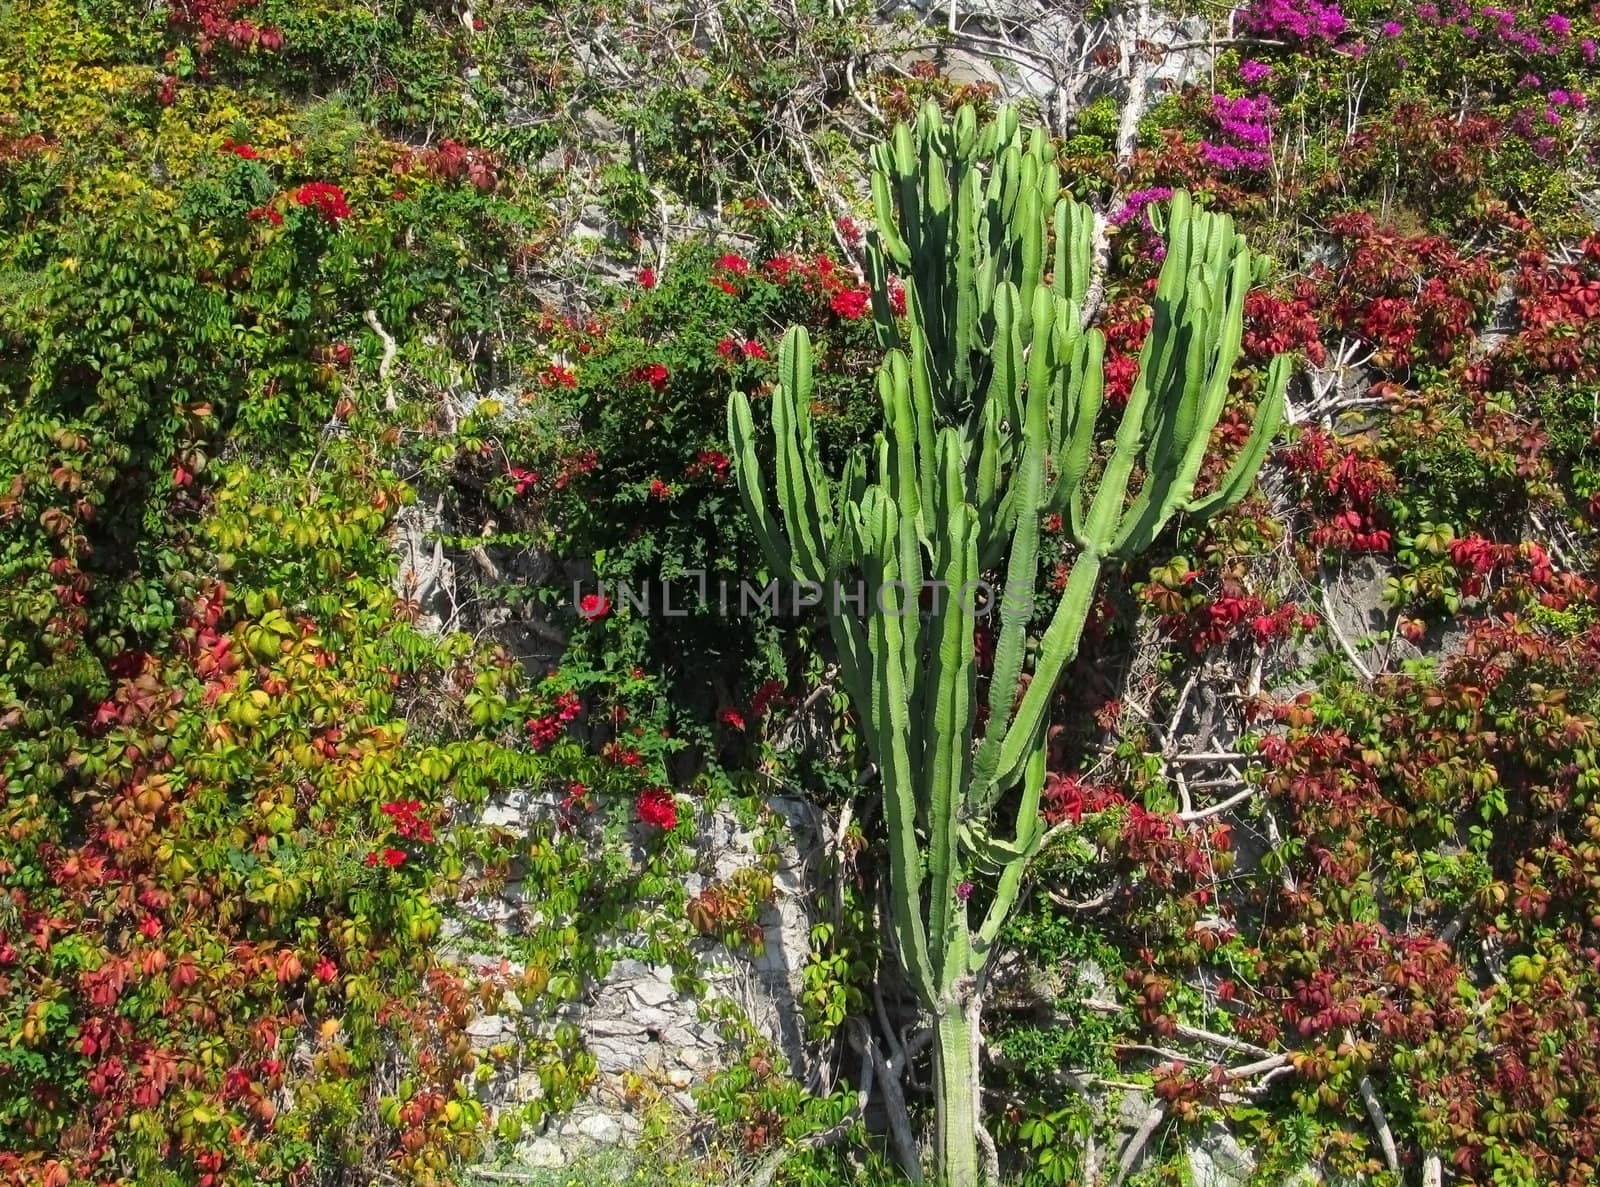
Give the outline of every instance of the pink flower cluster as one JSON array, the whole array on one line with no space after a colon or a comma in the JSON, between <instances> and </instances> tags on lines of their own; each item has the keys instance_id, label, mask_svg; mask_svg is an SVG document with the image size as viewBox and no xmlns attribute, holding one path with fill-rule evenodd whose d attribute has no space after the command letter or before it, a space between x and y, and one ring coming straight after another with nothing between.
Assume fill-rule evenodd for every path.
<instances>
[{"instance_id":1,"label":"pink flower cluster","mask_svg":"<svg viewBox=\"0 0 1600 1187\"><path fill-rule=\"evenodd\" d=\"M1156 203L1168 200L1174 195L1171 187L1151 187L1128 194L1120 209L1107 220L1114 226L1120 227L1137 218L1144 229L1153 235L1155 230L1149 214L1149 207ZM1164 242L1157 240L1150 246L1149 255L1158 263L1166 258L1166 246Z\"/></svg>"},{"instance_id":2,"label":"pink flower cluster","mask_svg":"<svg viewBox=\"0 0 1600 1187\"><path fill-rule=\"evenodd\" d=\"M1246 32L1260 36L1302 41L1318 40L1332 42L1347 30L1347 23L1336 0L1325 4L1315 0L1252 0L1240 14L1240 27Z\"/></svg>"},{"instance_id":3,"label":"pink flower cluster","mask_svg":"<svg viewBox=\"0 0 1600 1187\"><path fill-rule=\"evenodd\" d=\"M1217 169L1259 171L1269 165L1272 134L1270 122L1278 111L1266 96L1245 96L1234 98L1214 93L1212 103L1212 115L1226 141L1220 144L1203 141L1200 148L1202 159Z\"/></svg>"}]
</instances>

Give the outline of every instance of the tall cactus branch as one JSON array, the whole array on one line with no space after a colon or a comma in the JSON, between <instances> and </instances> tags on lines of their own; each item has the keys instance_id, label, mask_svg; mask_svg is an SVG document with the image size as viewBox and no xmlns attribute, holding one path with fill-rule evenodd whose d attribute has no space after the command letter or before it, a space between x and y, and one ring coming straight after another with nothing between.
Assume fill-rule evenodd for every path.
<instances>
[{"instance_id":1,"label":"tall cactus branch","mask_svg":"<svg viewBox=\"0 0 1600 1187\"><path fill-rule=\"evenodd\" d=\"M905 978L933 1023L941 1177L954 1187L978 1182L977 988L1041 839L1049 705L1078 647L1103 567L1140 556L1178 518L1200 519L1234 504L1247 493L1281 420L1290 360L1279 356L1265 372L1250 437L1213 493L1195 492L1240 354L1245 296L1254 273L1249 251L1227 216L1197 210L1185 194L1175 194L1165 218L1166 252L1136 381L1094 482L1105 345L1101 331L1083 325L1091 269L1093 214L1062 194L1056 159L1042 130L1025 136L1008 108L982 129L970 108L948 121L932 104L873 152L872 190L879 224L867 240L875 322L885 354L876 377L884 427L836 481L826 476L810 421L813 351L805 330L792 327L783 340L769 423L773 499L748 398L730 397L729 434L744 502L773 573L790 581L866 584L866 614L856 615L829 589L829 623L847 690L881 774L894 948ZM1078 548L1061 598L1041 629L1036 607L1042 518L1064 514ZM1000 573L999 628L986 707L980 706L971 590ZM891 284L905 285L906 317L892 316ZM967 914L972 903L984 908L976 927Z\"/></svg>"}]
</instances>

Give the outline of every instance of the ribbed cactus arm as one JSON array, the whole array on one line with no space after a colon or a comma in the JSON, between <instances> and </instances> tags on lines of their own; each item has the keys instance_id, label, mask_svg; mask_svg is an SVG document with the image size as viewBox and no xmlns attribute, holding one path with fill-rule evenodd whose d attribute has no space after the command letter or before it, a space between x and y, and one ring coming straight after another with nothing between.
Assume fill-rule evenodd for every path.
<instances>
[{"instance_id":1,"label":"ribbed cactus arm","mask_svg":"<svg viewBox=\"0 0 1600 1187\"><path fill-rule=\"evenodd\" d=\"M810 404L813 393L812 352L808 333L800 326L787 331L779 351L779 382L771 398L776 454L775 470L779 507L783 515L791 552L791 566L796 578L819 583L824 579L827 543L832 527L832 509L811 423Z\"/></svg>"},{"instance_id":2,"label":"ribbed cactus arm","mask_svg":"<svg viewBox=\"0 0 1600 1187\"><path fill-rule=\"evenodd\" d=\"M877 372L877 386L886 432L888 469L877 477L896 504L900 513L909 517L920 526L925 490L927 502L931 504L933 493L931 474L924 475L925 466L919 467L919 454L931 458L931 445L924 455L919 448L919 428L913 411L907 362L900 352L891 352Z\"/></svg>"},{"instance_id":3,"label":"ribbed cactus arm","mask_svg":"<svg viewBox=\"0 0 1600 1187\"><path fill-rule=\"evenodd\" d=\"M1055 292L1078 305L1081 311L1086 299L1092 275L1094 214L1088 207L1064 197L1055 205L1053 218L1055 235L1054 265L1052 286Z\"/></svg>"},{"instance_id":4,"label":"ribbed cactus arm","mask_svg":"<svg viewBox=\"0 0 1600 1187\"><path fill-rule=\"evenodd\" d=\"M1025 654L1028 625L1033 616L1037 577L1040 517L1046 490L1046 469L1049 447L1047 385L1029 389L1022 427L1024 450L1020 467L1012 482L1017 502L1016 521L1000 603L1001 626L991 678L988 724L976 757L968 793L969 809L976 814L984 813L1004 787L995 788L993 778L1008 725ZM1049 325L1037 326L1041 338L1049 339Z\"/></svg>"},{"instance_id":5,"label":"ribbed cactus arm","mask_svg":"<svg viewBox=\"0 0 1600 1187\"><path fill-rule=\"evenodd\" d=\"M1148 548L1174 513L1187 509L1215 427L1224 411L1230 379L1242 345L1244 299L1252 279L1248 254L1237 240L1223 249L1232 251L1231 259L1218 258L1220 251L1210 259L1210 272L1190 285L1190 305L1184 316L1187 337L1179 370L1172 376L1157 376L1155 386L1163 392L1163 408L1147 453L1145 483L1110 551L1120 557L1136 556Z\"/></svg>"},{"instance_id":6,"label":"ribbed cactus arm","mask_svg":"<svg viewBox=\"0 0 1600 1187\"><path fill-rule=\"evenodd\" d=\"M1289 355L1278 355L1270 365L1252 424L1251 434L1216 491L1210 495L1191 502L1187 510L1194 516L1203 518L1240 501L1248 492L1283 419L1286 388L1292 372L1292 361Z\"/></svg>"},{"instance_id":7,"label":"ribbed cactus arm","mask_svg":"<svg viewBox=\"0 0 1600 1187\"><path fill-rule=\"evenodd\" d=\"M1030 681L1001 744L987 793L991 799L1005 789L1014 786L1033 750L1043 745L1050 703L1066 665L1076 657L1083 629L1093 603L1101 566L1100 558L1086 551L1074 562L1063 595L1039 644L1037 661ZM978 786L975 768L974 787Z\"/></svg>"},{"instance_id":8,"label":"ribbed cactus arm","mask_svg":"<svg viewBox=\"0 0 1600 1187\"><path fill-rule=\"evenodd\" d=\"M923 709L930 725L925 733L923 780L929 803L929 941L941 990L947 986L951 970L943 955L965 927L956 888L961 879L956 822L971 769L976 690L975 640L970 608L962 604L961 589L977 575L977 519L972 507L966 503L959 434L947 428L939 438L937 466L940 475L934 517L941 531L935 575L944 583L929 626L932 645L928 675L930 697Z\"/></svg>"},{"instance_id":9,"label":"ribbed cactus arm","mask_svg":"<svg viewBox=\"0 0 1600 1187\"><path fill-rule=\"evenodd\" d=\"M1015 430L1023 425L1026 415L1024 373L1024 341L1021 335L1021 318L1019 296L1014 285L1007 282L998 286L993 297L994 321L991 365L990 400L1000 402L1006 420Z\"/></svg>"},{"instance_id":10,"label":"ribbed cactus arm","mask_svg":"<svg viewBox=\"0 0 1600 1187\"><path fill-rule=\"evenodd\" d=\"M1081 334L1074 342L1069 362L1063 411L1066 415L1059 452L1056 459L1057 483L1049 504L1049 510L1068 513L1073 536L1082 548L1084 531L1082 485L1092 458L1095 427L1103 397L1104 375L1104 336L1096 327ZM1078 317L1076 304L1071 304L1072 318Z\"/></svg>"},{"instance_id":11,"label":"ribbed cactus arm","mask_svg":"<svg viewBox=\"0 0 1600 1187\"><path fill-rule=\"evenodd\" d=\"M869 697L871 662L863 616L849 614L840 595L848 580L858 573L862 564L859 530L851 526L853 509L861 503L866 490L865 457L858 449L848 458L839 486L835 515L836 528L829 547L825 594L830 630L838 656L841 680L848 698L860 718L865 736L873 739L879 726L873 700Z\"/></svg>"},{"instance_id":12,"label":"ribbed cactus arm","mask_svg":"<svg viewBox=\"0 0 1600 1187\"><path fill-rule=\"evenodd\" d=\"M981 924L972 938L968 954L969 971L977 972L982 968L1014 906L1030 861L1037 854L1043 834L1039 810L1047 771L1047 747L1037 746L1028 755L1022 777L1022 791L1017 816L1017 841L1006 847L1013 853L1002 868L995 892Z\"/></svg>"},{"instance_id":13,"label":"ribbed cactus arm","mask_svg":"<svg viewBox=\"0 0 1600 1187\"><path fill-rule=\"evenodd\" d=\"M897 947L913 987L924 1001L933 1002L936 989L922 909L923 884L921 854L917 841L918 806L915 793L915 774L909 744L912 726L909 710L912 673L906 669L903 625L916 620L891 598L888 612L876 604L868 606L868 647L871 663L870 691L878 724L872 735L873 749L879 764L891 870L891 917ZM880 486L868 487L861 504L851 506L852 529L857 533L869 598L875 600L900 579L901 526L894 504Z\"/></svg>"},{"instance_id":14,"label":"ribbed cactus arm","mask_svg":"<svg viewBox=\"0 0 1600 1187\"><path fill-rule=\"evenodd\" d=\"M969 490L978 514L980 562L985 568L990 567L993 549L1004 537L1005 529L1002 513L1004 460L1001 428L1002 412L998 402L988 402L977 425L978 438L971 444L967 467Z\"/></svg>"},{"instance_id":15,"label":"ribbed cactus arm","mask_svg":"<svg viewBox=\"0 0 1600 1187\"><path fill-rule=\"evenodd\" d=\"M779 579L793 579L789 544L768 508L765 493L765 476L756 450L754 424L748 399L743 392L735 392L730 396L728 412L728 432L738 486L747 515L770 568Z\"/></svg>"}]
</instances>

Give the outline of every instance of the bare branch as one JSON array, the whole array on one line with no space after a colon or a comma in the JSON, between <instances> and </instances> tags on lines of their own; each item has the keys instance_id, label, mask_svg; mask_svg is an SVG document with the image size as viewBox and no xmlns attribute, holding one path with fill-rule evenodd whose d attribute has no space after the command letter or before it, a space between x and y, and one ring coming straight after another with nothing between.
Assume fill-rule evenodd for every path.
<instances>
[{"instance_id":1,"label":"bare branch","mask_svg":"<svg viewBox=\"0 0 1600 1187\"><path fill-rule=\"evenodd\" d=\"M1358 1084L1358 1090L1369 1117L1377 1133L1387 1166L1392 1173L1399 1175L1401 1171L1396 1143L1385 1116L1370 1076L1364 1074Z\"/></svg>"}]
</instances>

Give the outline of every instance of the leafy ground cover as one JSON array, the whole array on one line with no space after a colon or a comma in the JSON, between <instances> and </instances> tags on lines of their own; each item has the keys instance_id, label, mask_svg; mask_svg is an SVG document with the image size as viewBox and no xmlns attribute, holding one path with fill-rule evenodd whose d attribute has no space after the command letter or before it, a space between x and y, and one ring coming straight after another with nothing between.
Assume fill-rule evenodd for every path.
<instances>
[{"instance_id":1,"label":"leafy ground cover","mask_svg":"<svg viewBox=\"0 0 1600 1187\"><path fill-rule=\"evenodd\" d=\"M782 328L804 323L818 344L817 426L830 461L875 427L876 340L855 251L867 220L859 148L923 99L991 100L928 60L898 71L878 49L902 34L826 4L732 5L705 38L665 6L262 4L19 0L0 8L0 337L0 630L0 1038L0 1169L13 1183L445 1182L468 1157L578 1097L594 1066L555 1011L607 967L610 935L638 927L667 961L703 932L739 939L769 887L755 874L690 902L675 875L704 804L799 785L837 822L863 759L816 617L785 626L576 600L568 580L488 586L484 600L560 626L564 650L549 675L466 633L433 635L389 539L396 517L440 493L492 559L533 547L588 565L589 587L760 567L728 468L726 394L769 390ZM1148 1088L1162 1108L1148 1145L1164 1152L1223 1116L1256 1147L1263 1179L1305 1165L1412 1181L1431 1156L1450 1182L1582 1185L1595 1177L1600 822L1595 804L1600 243L1595 231L1596 11L1542 0L1516 8L1256 0L1238 12L1208 77L1151 99L1125 160L1110 99L1077 113L1059 147L1065 180L1115 226L1102 308L1112 405L1132 387L1168 190L1228 212L1277 267L1251 298L1245 357L1219 443L1241 441L1264 360L1297 352L1293 423L1254 497L1217 522L1168 534L1154 563L1109 577L1057 718L1048 808L1062 828L1009 935L1027 971L996 1006L985 1105L1010 1175L1052 1185L1117 1171L1083 1090ZM761 1053L705 1088L723 1169L796 1149L779 1173L816 1183L888 1173L848 1114L854 1092L814 1100ZM875 1022L877 822L859 811L837 855L840 893L807 974L809 1023L843 1047ZM515 978L469 973L442 949L451 905L513 876L560 906L523 945ZM517 838L472 824L474 805L513 785L549 790L570 815ZM537 1070L546 1096L530 1115L492 1114L472 1088L501 1058ZM474 1055L463 1027L507 990L535 1010L516 1051ZM724 236L666 247L659 225L663 198L716 208ZM1382 612L1360 630L1324 594L1368 573ZM608 220L608 252L572 252L573 206ZM616 159L588 161L601 120L616 127ZM588 44L643 83L614 87ZM1046 546L1071 561L1061 524L1044 524ZM1159 1158L1146 1175L1178 1182L1181 1159Z\"/></svg>"}]
</instances>

